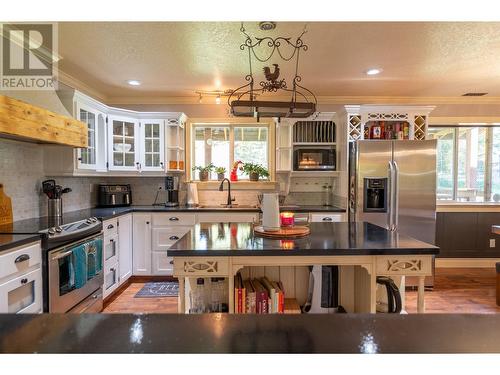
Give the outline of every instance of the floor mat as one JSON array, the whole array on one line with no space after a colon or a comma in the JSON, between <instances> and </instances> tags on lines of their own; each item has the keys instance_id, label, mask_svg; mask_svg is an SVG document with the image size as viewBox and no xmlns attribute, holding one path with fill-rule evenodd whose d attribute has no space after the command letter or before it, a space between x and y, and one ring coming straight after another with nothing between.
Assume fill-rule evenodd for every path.
<instances>
[{"instance_id":1,"label":"floor mat","mask_svg":"<svg viewBox=\"0 0 500 375\"><path fill-rule=\"evenodd\" d=\"M178 296L178 290L179 286L177 282L147 282L144 286L139 292L138 291L134 297L135 298L162 297L167 297Z\"/></svg>"}]
</instances>

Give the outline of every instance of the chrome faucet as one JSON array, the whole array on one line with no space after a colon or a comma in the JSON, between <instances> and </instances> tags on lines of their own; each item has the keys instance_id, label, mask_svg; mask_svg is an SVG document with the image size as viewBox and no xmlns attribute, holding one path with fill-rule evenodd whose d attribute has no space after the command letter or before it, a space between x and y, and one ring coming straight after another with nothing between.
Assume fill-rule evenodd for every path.
<instances>
[{"instance_id":1,"label":"chrome faucet","mask_svg":"<svg viewBox=\"0 0 500 375\"><path fill-rule=\"evenodd\" d=\"M235 201L235 198L232 198L231 195L231 184L229 179L225 178L221 181L221 183L219 187L219 191L223 191L224 180L225 181L227 181L228 185L227 205L229 207L233 206L232 205L232 202Z\"/></svg>"}]
</instances>

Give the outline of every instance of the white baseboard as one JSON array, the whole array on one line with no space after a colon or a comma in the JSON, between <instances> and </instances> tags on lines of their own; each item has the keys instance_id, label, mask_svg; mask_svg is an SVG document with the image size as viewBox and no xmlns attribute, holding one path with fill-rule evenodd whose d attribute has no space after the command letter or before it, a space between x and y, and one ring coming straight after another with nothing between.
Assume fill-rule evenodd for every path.
<instances>
[{"instance_id":1,"label":"white baseboard","mask_svg":"<svg viewBox=\"0 0 500 375\"><path fill-rule=\"evenodd\" d=\"M490 268L495 267L496 262L500 262L500 258L435 258L435 267L438 268Z\"/></svg>"}]
</instances>

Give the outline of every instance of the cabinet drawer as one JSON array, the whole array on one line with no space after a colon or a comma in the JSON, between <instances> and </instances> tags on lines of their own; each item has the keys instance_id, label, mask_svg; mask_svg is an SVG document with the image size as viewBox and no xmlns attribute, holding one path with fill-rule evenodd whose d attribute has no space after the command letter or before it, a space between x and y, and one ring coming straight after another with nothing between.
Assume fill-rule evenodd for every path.
<instances>
[{"instance_id":1,"label":"cabinet drawer","mask_svg":"<svg viewBox=\"0 0 500 375\"><path fill-rule=\"evenodd\" d=\"M376 265L377 275L388 275L386 276L395 275L432 275L432 256L421 255L411 256L396 256L377 256L377 267Z\"/></svg>"},{"instance_id":2,"label":"cabinet drawer","mask_svg":"<svg viewBox=\"0 0 500 375\"><path fill-rule=\"evenodd\" d=\"M173 275L173 261L171 257L167 257L166 252L161 252L153 251L152 256L152 274L156 276L157 275Z\"/></svg>"},{"instance_id":3,"label":"cabinet drawer","mask_svg":"<svg viewBox=\"0 0 500 375\"><path fill-rule=\"evenodd\" d=\"M104 271L104 276L103 297L105 298L115 291L119 285L119 270L118 263L109 266L105 266Z\"/></svg>"},{"instance_id":4,"label":"cabinet drawer","mask_svg":"<svg viewBox=\"0 0 500 375\"><path fill-rule=\"evenodd\" d=\"M152 227L152 251L165 251L177 241L185 235L192 227L174 226L176 227Z\"/></svg>"},{"instance_id":5,"label":"cabinet drawer","mask_svg":"<svg viewBox=\"0 0 500 375\"><path fill-rule=\"evenodd\" d=\"M180 257L174 258L174 276L198 276L202 277L219 276L227 276L229 271L228 260L226 257L212 257L208 258L202 257L194 257L190 258Z\"/></svg>"},{"instance_id":6,"label":"cabinet drawer","mask_svg":"<svg viewBox=\"0 0 500 375\"><path fill-rule=\"evenodd\" d=\"M195 214L187 213L163 213L161 214L153 214L152 217L153 226L191 226L195 225L196 219Z\"/></svg>"},{"instance_id":7,"label":"cabinet drawer","mask_svg":"<svg viewBox=\"0 0 500 375\"><path fill-rule=\"evenodd\" d=\"M114 236L117 232L118 222L118 218L113 218L115 219L111 219L104 221L103 222L103 230L104 236Z\"/></svg>"},{"instance_id":8,"label":"cabinet drawer","mask_svg":"<svg viewBox=\"0 0 500 375\"><path fill-rule=\"evenodd\" d=\"M344 214L342 213L311 213L311 222L340 222L345 221Z\"/></svg>"},{"instance_id":9,"label":"cabinet drawer","mask_svg":"<svg viewBox=\"0 0 500 375\"><path fill-rule=\"evenodd\" d=\"M119 257L118 253L119 247L119 243L118 232L112 236L105 236L103 245L104 249L104 266L109 265L117 263Z\"/></svg>"},{"instance_id":10,"label":"cabinet drawer","mask_svg":"<svg viewBox=\"0 0 500 375\"><path fill-rule=\"evenodd\" d=\"M198 223L213 223L211 222L219 223L244 223L253 222L258 219L258 213L252 213L230 212L219 213L215 212L206 212L202 213L198 213Z\"/></svg>"},{"instance_id":11,"label":"cabinet drawer","mask_svg":"<svg viewBox=\"0 0 500 375\"><path fill-rule=\"evenodd\" d=\"M17 273L25 271L34 266L41 264L41 250L40 241L33 244L19 248L15 248L10 251L0 255L0 280L6 277L8 277Z\"/></svg>"},{"instance_id":12,"label":"cabinet drawer","mask_svg":"<svg viewBox=\"0 0 500 375\"><path fill-rule=\"evenodd\" d=\"M39 313L42 308L42 278L41 267L25 274L23 274L0 285L0 313Z\"/></svg>"}]
</instances>

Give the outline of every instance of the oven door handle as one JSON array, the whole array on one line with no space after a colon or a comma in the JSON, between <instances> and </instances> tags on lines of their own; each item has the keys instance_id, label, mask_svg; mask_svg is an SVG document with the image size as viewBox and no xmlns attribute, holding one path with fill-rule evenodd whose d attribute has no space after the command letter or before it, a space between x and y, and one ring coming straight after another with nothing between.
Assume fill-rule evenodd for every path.
<instances>
[{"instance_id":1,"label":"oven door handle","mask_svg":"<svg viewBox=\"0 0 500 375\"><path fill-rule=\"evenodd\" d=\"M68 250L70 251L64 251L66 252L59 253L53 257L52 256L52 260L58 260L66 257L72 254L73 250Z\"/></svg>"}]
</instances>

